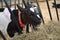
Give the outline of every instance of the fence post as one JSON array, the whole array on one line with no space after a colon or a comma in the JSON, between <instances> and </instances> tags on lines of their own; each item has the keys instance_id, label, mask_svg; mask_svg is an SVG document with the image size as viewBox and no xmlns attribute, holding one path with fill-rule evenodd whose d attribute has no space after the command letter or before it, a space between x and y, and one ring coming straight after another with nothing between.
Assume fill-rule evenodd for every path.
<instances>
[{"instance_id":1,"label":"fence post","mask_svg":"<svg viewBox=\"0 0 60 40\"><path fill-rule=\"evenodd\" d=\"M50 9L49 5L48 0L46 0L46 2L48 9L51 21L52 21L52 18Z\"/></svg>"},{"instance_id":2,"label":"fence post","mask_svg":"<svg viewBox=\"0 0 60 40\"><path fill-rule=\"evenodd\" d=\"M56 4L56 0L54 0L56 12L58 22L59 20L58 12Z\"/></svg>"},{"instance_id":3,"label":"fence post","mask_svg":"<svg viewBox=\"0 0 60 40\"><path fill-rule=\"evenodd\" d=\"M1 31L0 29L0 34L3 39L3 40L7 40L6 39L2 32Z\"/></svg>"},{"instance_id":4,"label":"fence post","mask_svg":"<svg viewBox=\"0 0 60 40\"><path fill-rule=\"evenodd\" d=\"M37 5L39 13L40 13L40 17L42 18L43 24L45 24L42 14L39 3L38 4L38 0L36 0Z\"/></svg>"}]
</instances>

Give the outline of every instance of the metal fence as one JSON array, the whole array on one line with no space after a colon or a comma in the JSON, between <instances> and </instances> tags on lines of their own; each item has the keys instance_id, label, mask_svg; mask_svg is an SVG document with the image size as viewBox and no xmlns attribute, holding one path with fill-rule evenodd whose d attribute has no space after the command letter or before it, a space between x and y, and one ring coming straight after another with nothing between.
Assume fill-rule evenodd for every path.
<instances>
[{"instance_id":1,"label":"metal fence","mask_svg":"<svg viewBox=\"0 0 60 40\"><path fill-rule=\"evenodd\" d=\"M22 6L23 6L23 4L22 0L7 0L9 6L12 7L13 6L16 10L16 4L18 4ZM52 17L50 7L49 2L48 1L50 0L43 0L46 2L49 14L51 21L52 19ZM38 8L38 10L43 21L44 24L44 21L41 10L40 6L38 2L38 0L35 0ZM0 0L0 8L2 8L6 7L3 0ZM57 18L58 22L59 21L58 10L57 12L57 7L55 7ZM56 4L56 0L54 0L55 5ZM26 2L28 1L26 0L25 0ZM29 0L31 1L33 0Z\"/></svg>"},{"instance_id":2,"label":"metal fence","mask_svg":"<svg viewBox=\"0 0 60 40\"><path fill-rule=\"evenodd\" d=\"M16 4L22 5L22 2L19 0L6 0L8 4L11 8L13 5L16 10ZM0 8L5 8L6 6L3 0L1 0L0 3Z\"/></svg>"}]
</instances>

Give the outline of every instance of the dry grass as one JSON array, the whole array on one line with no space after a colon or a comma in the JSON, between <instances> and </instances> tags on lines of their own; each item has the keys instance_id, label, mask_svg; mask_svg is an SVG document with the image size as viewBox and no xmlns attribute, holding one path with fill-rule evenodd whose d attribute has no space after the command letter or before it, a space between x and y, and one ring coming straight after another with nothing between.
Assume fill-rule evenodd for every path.
<instances>
[{"instance_id":1,"label":"dry grass","mask_svg":"<svg viewBox=\"0 0 60 40\"><path fill-rule=\"evenodd\" d=\"M58 22L49 22L48 24L42 25L40 27L38 31L34 31L30 33L19 35L14 37L13 40L60 40L60 22L56 23Z\"/></svg>"},{"instance_id":2,"label":"dry grass","mask_svg":"<svg viewBox=\"0 0 60 40\"><path fill-rule=\"evenodd\" d=\"M48 23L43 25L44 24L41 24L37 31L35 31L28 33L24 33L20 35L16 35L12 40L60 40L60 22L51 21L49 22ZM8 39L6 40L10 40L11 39L7 36L4 36ZM1 40L1 37L0 39Z\"/></svg>"}]
</instances>

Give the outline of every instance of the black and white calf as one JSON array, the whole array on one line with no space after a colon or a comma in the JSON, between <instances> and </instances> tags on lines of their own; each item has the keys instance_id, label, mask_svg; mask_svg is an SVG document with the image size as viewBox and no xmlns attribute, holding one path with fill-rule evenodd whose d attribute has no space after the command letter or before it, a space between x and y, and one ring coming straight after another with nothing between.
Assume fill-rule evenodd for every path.
<instances>
[{"instance_id":1,"label":"black and white calf","mask_svg":"<svg viewBox=\"0 0 60 40\"><path fill-rule=\"evenodd\" d=\"M16 28L16 24L11 20L13 20L12 16L8 10L7 8L3 9L2 9L0 13L0 30L5 33L9 35L11 37L13 37L15 32L18 32L19 31L17 27ZM11 8L12 12L15 13L13 12L17 12L19 11L14 11L14 8ZM16 19L18 15L16 13L15 15ZM13 30L12 31L12 29L13 29ZM19 32L19 34L20 34L20 33Z\"/></svg>"},{"instance_id":2,"label":"black and white calf","mask_svg":"<svg viewBox=\"0 0 60 40\"><path fill-rule=\"evenodd\" d=\"M3 9L0 9L1 10L0 13L0 30L5 33L7 33L7 31L6 31L9 23L11 22L10 15L10 13L7 8ZM11 10L13 9L12 7Z\"/></svg>"},{"instance_id":3,"label":"black and white calf","mask_svg":"<svg viewBox=\"0 0 60 40\"><path fill-rule=\"evenodd\" d=\"M16 32L19 34L20 34L20 30L17 27L16 23L14 22L12 15L10 13L6 7L5 9L4 12L1 13L1 15L0 15L1 17L0 18L2 19L0 21L1 23L0 23L0 28L3 31L9 34L8 34L10 37L13 37ZM33 8L30 8L30 10L28 12L26 11L24 12L24 10L21 9L20 10L23 15L22 15L23 18L25 23L27 24L28 23L28 24L37 25L40 24L42 22L40 21L41 20L39 16L40 16L34 13L35 11L34 11L36 7ZM15 19L18 21L18 10L14 10L14 8L11 8L12 11L14 14L15 15ZM21 32L23 30L23 28L21 28ZM17 25L20 26L20 24ZM25 20L24 18L26 18ZM30 19L29 21L28 19ZM33 20L36 19L36 20ZM32 12L30 13L30 12ZM26 16L26 15L28 15ZM36 21L36 20L38 20ZM21 10L22 10L22 11ZM32 14L33 14L33 15ZM19 22L18 22L19 23Z\"/></svg>"}]
</instances>

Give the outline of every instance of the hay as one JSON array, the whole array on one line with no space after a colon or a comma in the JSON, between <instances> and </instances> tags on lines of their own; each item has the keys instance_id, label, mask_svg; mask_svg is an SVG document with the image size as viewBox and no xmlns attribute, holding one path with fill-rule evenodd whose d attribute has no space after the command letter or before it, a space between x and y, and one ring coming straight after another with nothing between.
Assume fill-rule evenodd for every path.
<instances>
[{"instance_id":1,"label":"hay","mask_svg":"<svg viewBox=\"0 0 60 40\"><path fill-rule=\"evenodd\" d=\"M38 31L34 31L30 33L19 35L14 37L13 40L60 40L60 21L59 23L55 22L49 22L48 24L42 25L40 27Z\"/></svg>"}]
</instances>

